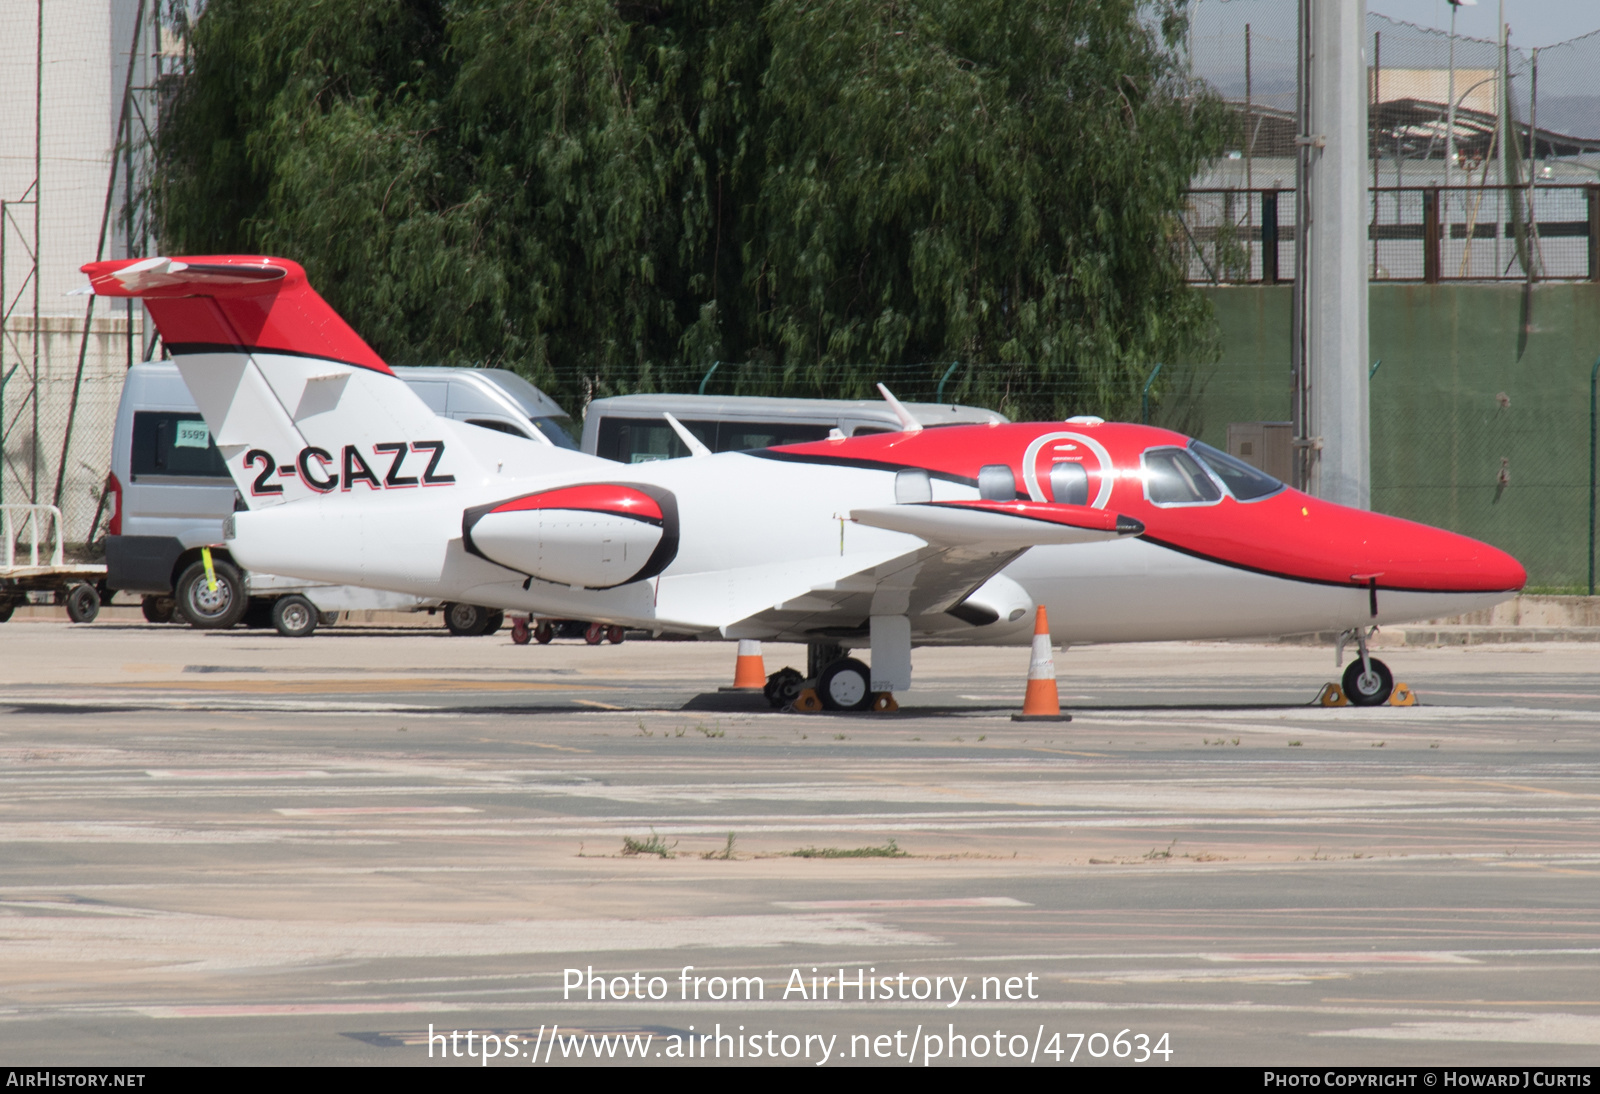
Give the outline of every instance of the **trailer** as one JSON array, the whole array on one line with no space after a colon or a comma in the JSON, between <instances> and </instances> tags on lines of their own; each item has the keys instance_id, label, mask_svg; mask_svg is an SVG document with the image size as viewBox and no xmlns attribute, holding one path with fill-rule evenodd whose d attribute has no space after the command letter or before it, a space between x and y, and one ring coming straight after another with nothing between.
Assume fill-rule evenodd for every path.
<instances>
[{"instance_id":1,"label":"trailer","mask_svg":"<svg viewBox=\"0 0 1600 1094\"><path fill-rule=\"evenodd\" d=\"M104 565L65 562L61 532L63 515L55 505L0 504L0 611L0 622L8 621L18 605L26 602L31 592L51 592L54 602L65 604L70 619L78 624L95 620L101 605L99 587L107 575ZM28 540L26 552L19 552L19 541L24 534Z\"/></svg>"}]
</instances>

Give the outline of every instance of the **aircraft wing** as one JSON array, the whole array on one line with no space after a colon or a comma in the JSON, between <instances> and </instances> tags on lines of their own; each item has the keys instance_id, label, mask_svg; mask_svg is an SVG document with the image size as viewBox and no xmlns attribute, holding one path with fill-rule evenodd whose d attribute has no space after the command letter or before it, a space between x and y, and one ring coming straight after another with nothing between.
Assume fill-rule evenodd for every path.
<instances>
[{"instance_id":1,"label":"aircraft wing","mask_svg":"<svg viewBox=\"0 0 1600 1094\"><path fill-rule=\"evenodd\" d=\"M1034 502L963 501L918 503L852 510L849 517L858 523L913 535L924 545L810 589L723 629L728 636L779 632L797 640L865 636L872 615L908 615L915 631L956 629L980 622L946 615L1031 546L1104 541L1143 533L1142 522L1090 507Z\"/></svg>"}]
</instances>

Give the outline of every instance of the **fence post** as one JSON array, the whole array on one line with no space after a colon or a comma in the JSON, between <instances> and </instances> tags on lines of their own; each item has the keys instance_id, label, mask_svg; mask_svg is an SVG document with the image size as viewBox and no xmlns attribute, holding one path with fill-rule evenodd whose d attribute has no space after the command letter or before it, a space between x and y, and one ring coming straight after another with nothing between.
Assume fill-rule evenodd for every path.
<instances>
[{"instance_id":1,"label":"fence post","mask_svg":"<svg viewBox=\"0 0 1600 1094\"><path fill-rule=\"evenodd\" d=\"M1440 191L1436 186L1424 190L1422 195L1424 219L1423 244L1423 279L1425 283L1436 284L1441 280L1441 232L1439 203Z\"/></svg>"},{"instance_id":2,"label":"fence post","mask_svg":"<svg viewBox=\"0 0 1600 1094\"><path fill-rule=\"evenodd\" d=\"M1276 285L1278 281L1278 190L1262 190L1261 200L1262 282L1267 285Z\"/></svg>"},{"instance_id":3,"label":"fence post","mask_svg":"<svg viewBox=\"0 0 1600 1094\"><path fill-rule=\"evenodd\" d=\"M1586 187L1586 196L1588 231L1587 247L1588 277L1589 281L1600 281L1600 185L1590 183Z\"/></svg>"}]
</instances>

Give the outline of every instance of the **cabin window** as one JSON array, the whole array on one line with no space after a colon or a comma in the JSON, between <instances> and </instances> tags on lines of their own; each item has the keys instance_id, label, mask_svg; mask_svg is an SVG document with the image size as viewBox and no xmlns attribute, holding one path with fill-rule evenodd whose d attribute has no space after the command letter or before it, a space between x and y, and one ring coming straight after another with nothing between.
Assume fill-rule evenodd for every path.
<instances>
[{"instance_id":1,"label":"cabin window","mask_svg":"<svg viewBox=\"0 0 1600 1094\"><path fill-rule=\"evenodd\" d=\"M932 502L931 480L928 471L921 469L905 469L897 472L895 480L895 499L897 504L908 504Z\"/></svg>"},{"instance_id":2,"label":"cabin window","mask_svg":"<svg viewBox=\"0 0 1600 1094\"><path fill-rule=\"evenodd\" d=\"M996 501L1011 501L1016 499L1016 487L1014 473L1009 465L1001 464L993 464L980 467L978 481L980 496L983 500Z\"/></svg>"},{"instance_id":3,"label":"cabin window","mask_svg":"<svg viewBox=\"0 0 1600 1094\"><path fill-rule=\"evenodd\" d=\"M1061 461L1053 464L1050 471L1051 494L1055 502L1064 504L1087 505L1089 497L1088 472L1081 462Z\"/></svg>"},{"instance_id":4,"label":"cabin window","mask_svg":"<svg viewBox=\"0 0 1600 1094\"><path fill-rule=\"evenodd\" d=\"M1212 504L1220 501L1222 494L1220 488L1196 459L1182 448L1155 448L1143 453L1143 461L1146 497L1153 504L1167 506Z\"/></svg>"}]
</instances>

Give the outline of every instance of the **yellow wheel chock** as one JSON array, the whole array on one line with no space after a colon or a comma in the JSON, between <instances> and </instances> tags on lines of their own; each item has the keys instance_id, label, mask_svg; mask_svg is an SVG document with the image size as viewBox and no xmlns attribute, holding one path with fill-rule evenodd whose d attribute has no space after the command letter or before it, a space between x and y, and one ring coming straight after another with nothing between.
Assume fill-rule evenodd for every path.
<instances>
[{"instance_id":1,"label":"yellow wheel chock","mask_svg":"<svg viewBox=\"0 0 1600 1094\"><path fill-rule=\"evenodd\" d=\"M899 710L898 704L891 692L879 692L874 695L872 707L872 712L895 712Z\"/></svg>"},{"instance_id":2,"label":"yellow wheel chock","mask_svg":"<svg viewBox=\"0 0 1600 1094\"><path fill-rule=\"evenodd\" d=\"M794 711L802 713L815 713L822 710L822 704L815 690L811 688L806 688L801 691L792 704Z\"/></svg>"},{"instance_id":3,"label":"yellow wheel chock","mask_svg":"<svg viewBox=\"0 0 1600 1094\"><path fill-rule=\"evenodd\" d=\"M1341 686L1337 683L1330 682L1323 687L1316 700L1319 705L1325 707L1334 707L1350 705L1350 701L1343 692Z\"/></svg>"},{"instance_id":4,"label":"yellow wheel chock","mask_svg":"<svg viewBox=\"0 0 1600 1094\"><path fill-rule=\"evenodd\" d=\"M1408 684L1401 682L1396 682L1387 703L1393 706L1415 706L1418 698Z\"/></svg>"}]
</instances>

